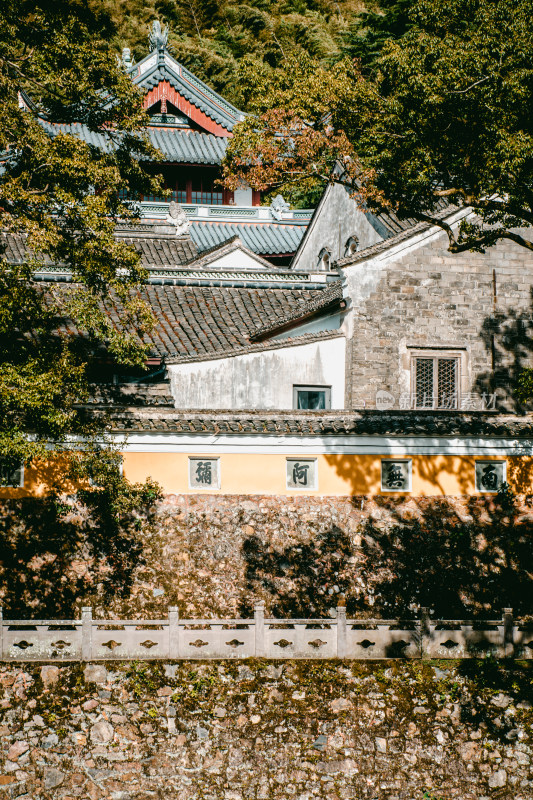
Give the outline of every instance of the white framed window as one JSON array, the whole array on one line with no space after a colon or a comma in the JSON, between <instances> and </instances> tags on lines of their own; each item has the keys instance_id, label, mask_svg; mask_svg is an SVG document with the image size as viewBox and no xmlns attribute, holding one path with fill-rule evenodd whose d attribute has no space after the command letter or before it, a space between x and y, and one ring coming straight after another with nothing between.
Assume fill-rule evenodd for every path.
<instances>
[{"instance_id":1,"label":"white framed window","mask_svg":"<svg viewBox=\"0 0 533 800\"><path fill-rule=\"evenodd\" d=\"M413 354L411 358L411 380L413 407L419 409L455 409L459 407L460 367L460 355L444 352L436 354L431 353Z\"/></svg>"},{"instance_id":2,"label":"white framed window","mask_svg":"<svg viewBox=\"0 0 533 800\"><path fill-rule=\"evenodd\" d=\"M286 488L300 490L313 490L318 488L317 458L286 458Z\"/></svg>"},{"instance_id":3,"label":"white framed window","mask_svg":"<svg viewBox=\"0 0 533 800\"><path fill-rule=\"evenodd\" d=\"M294 385L293 388L293 408L303 410L319 410L331 408L331 386Z\"/></svg>"},{"instance_id":4,"label":"white framed window","mask_svg":"<svg viewBox=\"0 0 533 800\"><path fill-rule=\"evenodd\" d=\"M189 488L201 490L220 489L221 485L220 462L220 458L206 457L189 457L188 461L189 477Z\"/></svg>"},{"instance_id":5,"label":"white framed window","mask_svg":"<svg viewBox=\"0 0 533 800\"><path fill-rule=\"evenodd\" d=\"M505 461L491 460L476 460L475 465L475 481L476 491L482 493L496 493L501 490L506 481L506 469L507 465Z\"/></svg>"},{"instance_id":6,"label":"white framed window","mask_svg":"<svg viewBox=\"0 0 533 800\"><path fill-rule=\"evenodd\" d=\"M0 459L0 487L21 488L24 486L24 467L23 463L15 464L6 459Z\"/></svg>"},{"instance_id":7,"label":"white framed window","mask_svg":"<svg viewBox=\"0 0 533 800\"><path fill-rule=\"evenodd\" d=\"M381 492L410 492L412 484L412 463L411 459L381 459Z\"/></svg>"}]
</instances>

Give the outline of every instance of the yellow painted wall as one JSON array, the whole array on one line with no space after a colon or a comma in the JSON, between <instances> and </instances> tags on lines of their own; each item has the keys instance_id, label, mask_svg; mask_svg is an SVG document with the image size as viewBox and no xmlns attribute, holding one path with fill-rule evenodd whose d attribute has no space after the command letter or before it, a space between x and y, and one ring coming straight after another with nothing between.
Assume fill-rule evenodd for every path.
<instances>
[{"instance_id":1,"label":"yellow painted wall","mask_svg":"<svg viewBox=\"0 0 533 800\"><path fill-rule=\"evenodd\" d=\"M166 494L233 494L294 496L300 494L315 496L344 496L366 494L395 494L380 492L381 458L391 459L391 455L315 455L307 453L300 459L316 457L318 470L318 489L286 489L286 454L216 454L147 453L125 452L124 457L124 474L131 481L143 481L150 476L159 483ZM475 493L475 460L491 460L484 456L441 456L413 455L403 457L412 459L412 495L466 495ZM24 488L0 487L0 498L42 495L51 483L61 478L61 464L56 462L55 466L50 464L37 467L25 467ZM220 490L188 488L188 455L203 458L218 456L220 460L221 486ZM524 456L509 456L503 459L507 461L507 482L516 493L533 493L533 458ZM66 491L72 491L73 486L65 486ZM498 455L494 460L503 460Z\"/></svg>"},{"instance_id":2,"label":"yellow painted wall","mask_svg":"<svg viewBox=\"0 0 533 800\"><path fill-rule=\"evenodd\" d=\"M165 453L154 454L140 453L125 453L124 458L124 473L131 481L140 481L150 476L161 484L165 493L184 494L190 493L229 494L267 494L285 496L304 494L312 496L339 496L365 494L391 494L381 492L381 458L391 458L391 455L316 455L318 470L318 489L295 490L286 488L286 455L274 454L220 454L221 489L190 489L188 483L188 455L203 457L193 452L189 454ZM407 456L412 459L412 488L410 495L462 495L475 493L475 460L489 460L489 457L461 456ZM529 457L493 457L495 460L507 460L507 481L517 493L533 492L533 459ZM307 453L300 458L312 458L313 454ZM216 457L218 453L212 452L208 457Z\"/></svg>"}]
</instances>

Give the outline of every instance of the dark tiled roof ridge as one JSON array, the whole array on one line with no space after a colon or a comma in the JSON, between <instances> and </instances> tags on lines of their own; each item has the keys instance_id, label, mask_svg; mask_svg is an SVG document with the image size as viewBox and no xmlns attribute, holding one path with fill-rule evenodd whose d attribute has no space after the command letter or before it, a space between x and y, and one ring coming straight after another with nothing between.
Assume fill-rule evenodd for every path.
<instances>
[{"instance_id":1,"label":"dark tiled roof ridge","mask_svg":"<svg viewBox=\"0 0 533 800\"><path fill-rule=\"evenodd\" d=\"M435 227L434 223L424 222L419 222L412 226L398 233L393 236L359 251L352 255L333 262L334 268L351 266L383 252L423 232ZM456 213L460 209L449 206L435 214L435 218L443 219Z\"/></svg>"},{"instance_id":2,"label":"dark tiled roof ridge","mask_svg":"<svg viewBox=\"0 0 533 800\"><path fill-rule=\"evenodd\" d=\"M471 436L511 437L533 438L533 415L519 416L494 412L412 411L398 411L390 412L371 410L308 411L228 410L194 410L144 407L140 409L134 408L124 408L109 415L113 430L175 433L180 434L244 434L305 436L366 435L403 437L408 436L426 437Z\"/></svg>"},{"instance_id":3,"label":"dark tiled roof ridge","mask_svg":"<svg viewBox=\"0 0 533 800\"><path fill-rule=\"evenodd\" d=\"M298 346L335 338L344 338L345 334L338 330L324 331L316 333L309 333L278 340L269 340L264 342L252 343L246 346L225 349L208 354L197 356L187 356L171 355L165 358L165 364L174 364L189 363L224 359L242 355L250 354L294 346Z\"/></svg>"},{"instance_id":4,"label":"dark tiled roof ridge","mask_svg":"<svg viewBox=\"0 0 533 800\"><path fill-rule=\"evenodd\" d=\"M281 317L274 323L270 325L260 327L250 335L250 340L258 339L283 327L291 323L307 317L343 299L342 281L338 280L333 282L326 288L322 290L319 297L311 299L298 309L293 312Z\"/></svg>"}]
</instances>

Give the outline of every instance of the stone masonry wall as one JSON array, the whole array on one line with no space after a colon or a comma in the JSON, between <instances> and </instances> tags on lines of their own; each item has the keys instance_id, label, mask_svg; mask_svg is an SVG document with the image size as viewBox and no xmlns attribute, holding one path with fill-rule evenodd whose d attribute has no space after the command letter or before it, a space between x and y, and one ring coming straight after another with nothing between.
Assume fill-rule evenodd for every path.
<instances>
[{"instance_id":1,"label":"stone masonry wall","mask_svg":"<svg viewBox=\"0 0 533 800\"><path fill-rule=\"evenodd\" d=\"M146 800L150 798L190 800L527 800L533 798L531 671L515 663L471 662L410 664L405 662L340 663L253 663L117 663L110 669L98 664L53 666L11 665L0 670L0 797L12 800Z\"/></svg>"},{"instance_id":2,"label":"stone masonry wall","mask_svg":"<svg viewBox=\"0 0 533 800\"><path fill-rule=\"evenodd\" d=\"M502 607L513 607L517 616L533 615L533 547L533 510L527 498L410 498L398 500L383 497L313 498L186 496L166 496L143 531L134 539L96 537L81 508L75 508L57 520L42 500L12 501L0 505L0 600L6 619L79 617L82 605L93 605L95 618L156 618L166 615L169 605L178 605L182 618L249 616L257 600L265 600L267 614L279 617L328 617L344 597L349 615L394 618L416 614L419 606L427 606L443 618L501 618Z\"/></svg>"},{"instance_id":3,"label":"stone masonry wall","mask_svg":"<svg viewBox=\"0 0 533 800\"><path fill-rule=\"evenodd\" d=\"M513 242L501 242L484 254L471 252L456 255L447 253L447 238L444 233L431 242L408 251L402 256L384 263L364 261L345 268L346 292L352 307L352 330L351 391L346 400L348 408L375 407L376 390L390 391L397 399L401 391L409 391L409 348L440 346L465 349L461 365L463 373L462 391L484 391L499 387L508 407L514 407L508 393L520 368L532 365L533 340L530 327L533 255ZM490 380L494 363L495 380Z\"/></svg>"}]
</instances>

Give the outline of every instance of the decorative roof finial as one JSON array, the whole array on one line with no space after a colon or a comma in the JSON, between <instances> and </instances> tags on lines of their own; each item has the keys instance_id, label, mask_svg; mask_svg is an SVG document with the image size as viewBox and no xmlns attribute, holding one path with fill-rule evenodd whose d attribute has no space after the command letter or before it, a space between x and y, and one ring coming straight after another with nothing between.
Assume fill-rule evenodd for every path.
<instances>
[{"instance_id":1,"label":"decorative roof finial","mask_svg":"<svg viewBox=\"0 0 533 800\"><path fill-rule=\"evenodd\" d=\"M124 66L128 69L132 67L135 63L131 56L131 49L125 46L122 50L122 62Z\"/></svg>"},{"instance_id":2,"label":"decorative roof finial","mask_svg":"<svg viewBox=\"0 0 533 800\"><path fill-rule=\"evenodd\" d=\"M155 20L152 25L149 36L150 51L166 49L168 38L169 29L167 24L163 30L159 21Z\"/></svg>"}]
</instances>

